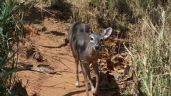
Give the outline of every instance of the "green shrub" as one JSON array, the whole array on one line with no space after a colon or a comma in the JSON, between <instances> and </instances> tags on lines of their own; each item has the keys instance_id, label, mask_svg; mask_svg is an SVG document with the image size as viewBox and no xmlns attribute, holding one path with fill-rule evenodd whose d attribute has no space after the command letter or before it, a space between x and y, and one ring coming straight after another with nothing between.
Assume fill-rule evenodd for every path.
<instances>
[{"instance_id":1,"label":"green shrub","mask_svg":"<svg viewBox=\"0 0 171 96\"><path fill-rule=\"evenodd\" d=\"M9 93L10 87L10 82L11 84L9 77L10 79L11 75L15 70L15 69L17 58L16 54L18 49L18 45L20 34L21 36L20 25L21 17L19 13L19 8L15 0L0 0L0 83L0 96L6 96L10 95L10 91Z\"/></svg>"}]
</instances>

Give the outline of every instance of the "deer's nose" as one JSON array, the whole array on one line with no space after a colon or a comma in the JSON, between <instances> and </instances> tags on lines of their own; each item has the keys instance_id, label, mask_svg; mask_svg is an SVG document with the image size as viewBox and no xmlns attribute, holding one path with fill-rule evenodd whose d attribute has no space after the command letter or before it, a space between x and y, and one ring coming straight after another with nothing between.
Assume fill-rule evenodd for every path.
<instances>
[{"instance_id":1,"label":"deer's nose","mask_svg":"<svg viewBox=\"0 0 171 96\"><path fill-rule=\"evenodd\" d=\"M98 50L100 49L100 46L95 46L95 49Z\"/></svg>"}]
</instances>

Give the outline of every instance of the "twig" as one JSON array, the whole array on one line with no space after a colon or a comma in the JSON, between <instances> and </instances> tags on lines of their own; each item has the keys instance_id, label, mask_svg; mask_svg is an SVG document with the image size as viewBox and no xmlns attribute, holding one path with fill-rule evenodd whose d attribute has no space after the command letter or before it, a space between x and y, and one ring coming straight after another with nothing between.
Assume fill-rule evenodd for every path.
<instances>
[{"instance_id":1,"label":"twig","mask_svg":"<svg viewBox=\"0 0 171 96\"><path fill-rule=\"evenodd\" d=\"M71 72L75 73L73 71L73 70L64 63L59 59L53 58L59 61L61 63L66 67L71 70Z\"/></svg>"}]
</instances>

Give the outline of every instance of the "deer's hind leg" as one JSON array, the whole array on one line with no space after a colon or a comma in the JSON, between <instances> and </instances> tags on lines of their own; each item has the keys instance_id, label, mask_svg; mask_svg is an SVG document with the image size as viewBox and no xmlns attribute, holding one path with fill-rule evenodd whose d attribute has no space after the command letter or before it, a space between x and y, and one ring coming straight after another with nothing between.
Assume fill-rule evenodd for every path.
<instances>
[{"instance_id":1,"label":"deer's hind leg","mask_svg":"<svg viewBox=\"0 0 171 96\"><path fill-rule=\"evenodd\" d=\"M76 67L76 84L75 82L76 87L79 87L80 86L79 75L79 60L75 59Z\"/></svg>"}]
</instances>

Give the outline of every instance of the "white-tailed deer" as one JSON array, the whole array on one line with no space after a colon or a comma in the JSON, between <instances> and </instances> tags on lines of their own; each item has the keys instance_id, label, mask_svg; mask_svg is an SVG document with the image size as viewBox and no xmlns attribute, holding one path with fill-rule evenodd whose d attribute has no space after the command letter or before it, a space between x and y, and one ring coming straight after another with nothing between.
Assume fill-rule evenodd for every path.
<instances>
[{"instance_id":1,"label":"white-tailed deer","mask_svg":"<svg viewBox=\"0 0 171 96\"><path fill-rule=\"evenodd\" d=\"M93 95L96 95L98 90L99 84L99 72L98 65L97 60L98 62L98 57L101 46L101 42L102 40L107 38L111 35L112 31L112 28L110 27L106 29L101 33L99 33L91 32L90 28L87 24L79 22L77 22L73 24L68 35L70 37L68 37L71 49L76 63L76 86L79 86L78 66L79 62L80 64L84 78L85 81L86 91L87 96L89 95L88 90L88 83L90 84ZM90 70L89 65L92 64L93 69L95 73L96 81L95 85L93 85L90 74Z\"/></svg>"}]
</instances>

